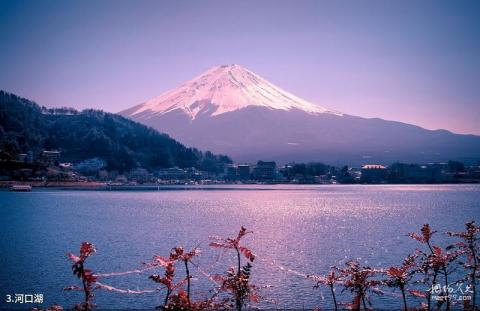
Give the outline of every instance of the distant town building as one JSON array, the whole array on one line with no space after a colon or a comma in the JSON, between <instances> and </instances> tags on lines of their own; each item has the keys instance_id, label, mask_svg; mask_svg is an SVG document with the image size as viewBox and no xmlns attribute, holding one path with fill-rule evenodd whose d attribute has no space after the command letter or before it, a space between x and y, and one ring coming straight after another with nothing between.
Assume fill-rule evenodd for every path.
<instances>
[{"instance_id":1,"label":"distant town building","mask_svg":"<svg viewBox=\"0 0 480 311\"><path fill-rule=\"evenodd\" d=\"M250 172L250 166L245 164L241 165L238 165L237 168L238 179L243 180L247 180L251 179Z\"/></svg>"},{"instance_id":2,"label":"distant town building","mask_svg":"<svg viewBox=\"0 0 480 311\"><path fill-rule=\"evenodd\" d=\"M233 165L227 165L225 168L225 175L226 179L231 180L236 180L237 178L237 166Z\"/></svg>"},{"instance_id":3,"label":"distant town building","mask_svg":"<svg viewBox=\"0 0 480 311\"><path fill-rule=\"evenodd\" d=\"M394 163L388 167L389 173L389 182L398 183L432 183L439 182L443 181L446 176L442 176L442 169L445 167L441 164L432 164L422 165L412 164Z\"/></svg>"},{"instance_id":4,"label":"distant town building","mask_svg":"<svg viewBox=\"0 0 480 311\"><path fill-rule=\"evenodd\" d=\"M66 162L68 163L59 163L59 167L66 170L72 169L73 167L72 163Z\"/></svg>"},{"instance_id":5,"label":"distant town building","mask_svg":"<svg viewBox=\"0 0 480 311\"><path fill-rule=\"evenodd\" d=\"M418 182L432 182L439 181L441 176L441 169L433 166L429 166L423 165L422 166L416 165L411 165L407 166L407 178L413 181Z\"/></svg>"},{"instance_id":6,"label":"distant town building","mask_svg":"<svg viewBox=\"0 0 480 311\"><path fill-rule=\"evenodd\" d=\"M320 184L327 184L331 182L331 178L327 175L318 175L320 176L315 176L314 178L314 182Z\"/></svg>"},{"instance_id":7,"label":"distant town building","mask_svg":"<svg viewBox=\"0 0 480 311\"><path fill-rule=\"evenodd\" d=\"M34 159L34 155L32 151L28 151L26 154L25 162L29 163L33 163Z\"/></svg>"},{"instance_id":8,"label":"distant town building","mask_svg":"<svg viewBox=\"0 0 480 311\"><path fill-rule=\"evenodd\" d=\"M27 154L25 153L20 153L22 154L18 154L17 157L17 161L24 162L26 162L27 156Z\"/></svg>"},{"instance_id":9,"label":"distant town building","mask_svg":"<svg viewBox=\"0 0 480 311\"><path fill-rule=\"evenodd\" d=\"M129 178L138 182L139 183L143 183L149 181L150 177L149 171L144 168L135 168L130 171Z\"/></svg>"},{"instance_id":10,"label":"distant town building","mask_svg":"<svg viewBox=\"0 0 480 311\"><path fill-rule=\"evenodd\" d=\"M42 152L42 156L46 158L53 159L59 159L61 154L61 152L60 151L52 150L45 150Z\"/></svg>"},{"instance_id":11,"label":"distant town building","mask_svg":"<svg viewBox=\"0 0 480 311\"><path fill-rule=\"evenodd\" d=\"M128 182L128 178L124 175L118 175L115 180L115 182L122 183L126 183Z\"/></svg>"},{"instance_id":12,"label":"distant town building","mask_svg":"<svg viewBox=\"0 0 480 311\"><path fill-rule=\"evenodd\" d=\"M199 170L194 167L189 168L185 169L186 174L189 179L194 180L199 180L203 178L203 172Z\"/></svg>"},{"instance_id":13,"label":"distant town building","mask_svg":"<svg viewBox=\"0 0 480 311\"><path fill-rule=\"evenodd\" d=\"M271 180L275 179L276 173L276 163L273 161L258 161L256 166L253 170L254 179L259 180Z\"/></svg>"},{"instance_id":14,"label":"distant town building","mask_svg":"<svg viewBox=\"0 0 480 311\"><path fill-rule=\"evenodd\" d=\"M61 153L60 151L52 150L44 150L42 153L42 158L47 162L52 162L52 163L59 160L60 159Z\"/></svg>"},{"instance_id":15,"label":"distant town building","mask_svg":"<svg viewBox=\"0 0 480 311\"><path fill-rule=\"evenodd\" d=\"M177 167L172 167L170 168L162 169L157 172L157 176L161 179L170 180L180 180L185 179L187 178L187 174L185 170Z\"/></svg>"},{"instance_id":16,"label":"distant town building","mask_svg":"<svg viewBox=\"0 0 480 311\"><path fill-rule=\"evenodd\" d=\"M385 166L377 164L366 164L368 165L363 165L361 169L361 180L362 182L373 183L379 183L384 181L387 176L387 170Z\"/></svg>"},{"instance_id":17,"label":"distant town building","mask_svg":"<svg viewBox=\"0 0 480 311\"><path fill-rule=\"evenodd\" d=\"M98 171L98 179L101 180L105 181L109 179L109 172L107 170L101 169L103 170Z\"/></svg>"},{"instance_id":18,"label":"distant town building","mask_svg":"<svg viewBox=\"0 0 480 311\"><path fill-rule=\"evenodd\" d=\"M92 158L84 160L74 165L74 168L84 174L91 175L95 175L101 170L107 167L107 162L104 160L100 158L96 157L97 158Z\"/></svg>"}]
</instances>

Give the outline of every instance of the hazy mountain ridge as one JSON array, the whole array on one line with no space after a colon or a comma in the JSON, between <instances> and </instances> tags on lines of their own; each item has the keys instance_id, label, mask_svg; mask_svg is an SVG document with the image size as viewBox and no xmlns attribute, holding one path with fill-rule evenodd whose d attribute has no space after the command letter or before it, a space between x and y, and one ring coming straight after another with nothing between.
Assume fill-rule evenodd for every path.
<instances>
[{"instance_id":1,"label":"hazy mountain ridge","mask_svg":"<svg viewBox=\"0 0 480 311\"><path fill-rule=\"evenodd\" d=\"M269 85L268 81L237 65L215 67L203 74L179 87L144 103L123 111L120 114L158 129L189 145L228 154L238 161L254 162L259 159L273 159L281 162L298 161L323 161L334 164L348 163L359 164L370 162L390 163L395 161L414 162L423 162L445 161L453 159L472 163L480 160L480 136L455 134L445 130L432 131L417 126L395 121L389 121L377 118L362 118L334 111L299 99L275 86L275 95L265 101L255 102L259 96L251 96L250 88L256 89L262 85ZM253 75L255 79L240 83L230 82L231 72L240 77ZM210 92L195 92L195 85L199 85ZM284 98L296 98L292 103ZM217 82L221 85L219 96ZM230 97L227 92L235 92ZM197 109L191 114L192 107Z\"/></svg>"}]
</instances>

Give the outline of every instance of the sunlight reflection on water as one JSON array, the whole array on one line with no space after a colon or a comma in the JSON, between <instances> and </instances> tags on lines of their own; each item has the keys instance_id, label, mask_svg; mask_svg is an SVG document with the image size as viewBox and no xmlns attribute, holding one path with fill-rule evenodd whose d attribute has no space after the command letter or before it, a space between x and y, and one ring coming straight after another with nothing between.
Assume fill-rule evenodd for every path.
<instances>
[{"instance_id":1,"label":"sunlight reflection on water","mask_svg":"<svg viewBox=\"0 0 480 311\"><path fill-rule=\"evenodd\" d=\"M246 186L221 187L216 190L117 192L87 191L35 191L31 193L0 192L0 224L3 230L0 242L1 264L1 294L8 292L44 292L46 304L58 303L71 306L76 293L61 292L62 287L76 283L64 254L68 251L76 252L81 241L87 240L96 244L100 251L89 261L94 271L109 272L135 269L156 254L166 255L173 246L180 245L187 247L199 245L203 252L197 262L208 271L220 273L233 264L233 254L225 253L221 261L216 262L218 251L208 247L210 235L234 236L242 224L255 232L244 240L258 256L253 269L253 279L257 284L274 286L264 290L264 296L274 298L278 305L263 304L262 307L298 308L319 306L330 307L331 302L327 291L314 290L313 283L300 275L325 273L330 266L344 263L347 259L356 258L366 265L381 266L397 264L418 245L405 235L418 229L427 222L440 231L462 229L466 219L480 219L480 187L475 185L327 186ZM161 296L157 293L138 296L99 292L97 302L100 307L149 308L159 305ZM156 287L147 279L148 273L104 279L105 283L124 288L139 289ZM398 307L399 299L387 296L373 298L374 305L385 308ZM193 286L197 296L212 286L204 276L198 274ZM280 270L279 265L292 270Z\"/></svg>"}]
</instances>

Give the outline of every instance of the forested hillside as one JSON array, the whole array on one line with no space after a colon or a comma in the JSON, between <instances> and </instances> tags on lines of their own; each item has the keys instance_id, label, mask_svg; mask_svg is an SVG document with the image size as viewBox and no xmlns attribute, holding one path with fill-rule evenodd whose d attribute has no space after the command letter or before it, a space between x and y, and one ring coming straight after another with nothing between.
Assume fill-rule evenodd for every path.
<instances>
[{"instance_id":1,"label":"forested hillside","mask_svg":"<svg viewBox=\"0 0 480 311\"><path fill-rule=\"evenodd\" d=\"M183 167L195 167L209 171L217 171L223 169L223 164L232 162L227 156L215 155L210 152L202 152L194 148L188 148L168 136L148 127L114 114L96 110L85 110L80 112L70 108L58 109L47 109L31 101L0 90L0 156L5 159L13 159L17 154L31 152L37 157L43 150L60 150L65 161L76 162L95 157L104 159L108 165L108 169L124 171L137 167L142 167L151 170L159 168L176 166Z\"/></svg>"}]
</instances>

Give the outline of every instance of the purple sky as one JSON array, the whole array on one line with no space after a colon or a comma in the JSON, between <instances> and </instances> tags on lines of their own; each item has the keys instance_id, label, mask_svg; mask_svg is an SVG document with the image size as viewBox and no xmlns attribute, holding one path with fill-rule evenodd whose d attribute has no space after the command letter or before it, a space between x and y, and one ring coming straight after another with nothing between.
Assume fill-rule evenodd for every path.
<instances>
[{"instance_id":1,"label":"purple sky","mask_svg":"<svg viewBox=\"0 0 480 311\"><path fill-rule=\"evenodd\" d=\"M480 134L480 1L235 1L6 1L0 0L0 88L34 100L45 106L71 106L79 109L92 107L117 112L160 94L216 65L238 63L294 94L323 106L350 114L368 117L377 117L416 124L430 129L445 128L456 132Z\"/></svg>"}]
</instances>

